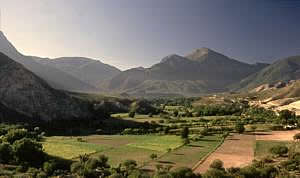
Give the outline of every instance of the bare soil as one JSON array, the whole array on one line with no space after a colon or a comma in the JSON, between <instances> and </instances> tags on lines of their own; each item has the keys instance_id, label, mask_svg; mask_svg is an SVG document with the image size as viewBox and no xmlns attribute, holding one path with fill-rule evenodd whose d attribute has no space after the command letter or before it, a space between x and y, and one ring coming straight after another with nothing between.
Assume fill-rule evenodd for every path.
<instances>
[{"instance_id":1,"label":"bare soil","mask_svg":"<svg viewBox=\"0 0 300 178\"><path fill-rule=\"evenodd\" d=\"M292 130L290 131L280 131L264 132L257 132L256 135L256 140L268 140L273 141L271 140L276 141L291 141L293 140L293 136L298 133L300 133L300 131L298 130Z\"/></svg>"},{"instance_id":2,"label":"bare soil","mask_svg":"<svg viewBox=\"0 0 300 178\"><path fill-rule=\"evenodd\" d=\"M202 173L206 172L209 168L209 165L216 159L222 160L224 162L224 166L225 168L236 167L242 167L247 165L251 163L254 158L254 152L253 147L255 143L255 136L253 135L246 135L234 134L226 139L225 141L215 152L208 156L208 158L193 171L196 173Z\"/></svg>"}]
</instances>

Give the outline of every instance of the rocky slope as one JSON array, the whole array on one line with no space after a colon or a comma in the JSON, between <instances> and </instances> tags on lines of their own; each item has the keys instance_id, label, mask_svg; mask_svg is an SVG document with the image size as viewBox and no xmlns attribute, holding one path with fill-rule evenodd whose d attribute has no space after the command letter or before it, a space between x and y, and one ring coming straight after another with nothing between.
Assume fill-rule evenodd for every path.
<instances>
[{"instance_id":1,"label":"rocky slope","mask_svg":"<svg viewBox=\"0 0 300 178\"><path fill-rule=\"evenodd\" d=\"M14 61L0 52L0 116L6 116L10 114L14 114L14 116L23 116L34 119L50 120L55 119L62 119L85 118L92 117L87 104L83 103L80 101L71 97L64 92L56 90L51 87L44 81L28 70L22 65Z\"/></svg>"},{"instance_id":2,"label":"rocky slope","mask_svg":"<svg viewBox=\"0 0 300 178\"><path fill-rule=\"evenodd\" d=\"M62 71L50 66L45 66L38 63L31 57L27 56L25 56L17 51L17 49L12 45L1 31L0 32L0 51L12 59L21 64L26 68L34 73L43 79L53 87L57 89L67 90L71 91L88 92L94 92L98 90L94 87Z\"/></svg>"},{"instance_id":3,"label":"rocky slope","mask_svg":"<svg viewBox=\"0 0 300 178\"><path fill-rule=\"evenodd\" d=\"M271 85L278 82L286 82L292 80L296 80L300 79L300 56L292 56L294 57L290 57L279 60L260 71L251 75L248 77L239 82L231 87L235 90L247 90L252 89L264 84L271 84Z\"/></svg>"}]
</instances>

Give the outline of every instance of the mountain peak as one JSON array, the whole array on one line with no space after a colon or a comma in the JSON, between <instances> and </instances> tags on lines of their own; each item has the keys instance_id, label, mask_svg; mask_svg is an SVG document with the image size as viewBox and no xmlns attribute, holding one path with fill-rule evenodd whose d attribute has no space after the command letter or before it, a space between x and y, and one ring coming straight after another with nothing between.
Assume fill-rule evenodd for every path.
<instances>
[{"instance_id":1,"label":"mountain peak","mask_svg":"<svg viewBox=\"0 0 300 178\"><path fill-rule=\"evenodd\" d=\"M185 57L191 60L200 60L204 58L213 57L220 57L220 56L224 57L225 56L208 48L204 47L202 48L196 49L192 51L193 52L189 54Z\"/></svg>"},{"instance_id":2,"label":"mountain peak","mask_svg":"<svg viewBox=\"0 0 300 178\"><path fill-rule=\"evenodd\" d=\"M165 57L161 60L161 63L167 62L168 61L177 60L181 60L184 58L176 54L172 54L170 55L169 55Z\"/></svg>"}]
</instances>

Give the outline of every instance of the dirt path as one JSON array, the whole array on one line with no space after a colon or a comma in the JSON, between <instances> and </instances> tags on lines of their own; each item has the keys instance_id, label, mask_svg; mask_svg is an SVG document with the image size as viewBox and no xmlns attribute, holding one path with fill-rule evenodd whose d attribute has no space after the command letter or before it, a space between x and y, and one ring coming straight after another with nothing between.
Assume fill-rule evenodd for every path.
<instances>
[{"instance_id":1,"label":"dirt path","mask_svg":"<svg viewBox=\"0 0 300 178\"><path fill-rule=\"evenodd\" d=\"M213 153L201 164L193 171L196 173L201 173L206 172L207 169L208 171L209 166L215 159L219 159L223 161L224 162L224 166L225 168L234 167L242 167L247 165L251 163L254 158L254 152L253 147L255 143L255 136L253 135L243 135L235 134L232 136L228 137L222 145Z\"/></svg>"}]
</instances>

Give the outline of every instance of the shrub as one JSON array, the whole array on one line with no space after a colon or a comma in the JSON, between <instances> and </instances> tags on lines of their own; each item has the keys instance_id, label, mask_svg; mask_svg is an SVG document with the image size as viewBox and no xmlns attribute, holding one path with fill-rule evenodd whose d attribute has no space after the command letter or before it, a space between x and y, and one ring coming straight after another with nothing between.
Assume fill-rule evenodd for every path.
<instances>
[{"instance_id":1,"label":"shrub","mask_svg":"<svg viewBox=\"0 0 300 178\"><path fill-rule=\"evenodd\" d=\"M299 141L300 139L300 133L298 133L294 135L293 138L294 140Z\"/></svg>"},{"instance_id":2,"label":"shrub","mask_svg":"<svg viewBox=\"0 0 300 178\"><path fill-rule=\"evenodd\" d=\"M215 160L210 164L210 168L221 170L224 170L224 166L223 168L224 165L222 161L218 159Z\"/></svg>"},{"instance_id":3,"label":"shrub","mask_svg":"<svg viewBox=\"0 0 300 178\"><path fill-rule=\"evenodd\" d=\"M244 132L245 130L245 128L243 124L241 123L237 123L235 126L235 130L240 134Z\"/></svg>"},{"instance_id":4,"label":"shrub","mask_svg":"<svg viewBox=\"0 0 300 178\"><path fill-rule=\"evenodd\" d=\"M200 131L200 134L203 136L208 136L209 134L209 130L206 128L204 128L204 129Z\"/></svg>"},{"instance_id":5,"label":"shrub","mask_svg":"<svg viewBox=\"0 0 300 178\"><path fill-rule=\"evenodd\" d=\"M189 132L189 131L188 127L184 127L181 133L181 138L184 139L188 138Z\"/></svg>"},{"instance_id":6,"label":"shrub","mask_svg":"<svg viewBox=\"0 0 300 178\"><path fill-rule=\"evenodd\" d=\"M135 111L130 111L128 115L129 117L134 118L135 116Z\"/></svg>"},{"instance_id":7,"label":"shrub","mask_svg":"<svg viewBox=\"0 0 300 178\"><path fill-rule=\"evenodd\" d=\"M269 150L270 152L271 153L275 155L282 156L283 156L283 155L288 153L288 148L286 146L280 145L278 145L273 147Z\"/></svg>"},{"instance_id":8,"label":"shrub","mask_svg":"<svg viewBox=\"0 0 300 178\"><path fill-rule=\"evenodd\" d=\"M14 157L13 154L13 150L11 146L12 145L10 145L7 143L4 143L0 144L0 163L7 164L12 161Z\"/></svg>"},{"instance_id":9,"label":"shrub","mask_svg":"<svg viewBox=\"0 0 300 178\"><path fill-rule=\"evenodd\" d=\"M196 176L193 172L192 169L184 167L179 167L181 168L176 168L175 170L171 172L171 174L173 177L174 178L196 178Z\"/></svg>"},{"instance_id":10,"label":"shrub","mask_svg":"<svg viewBox=\"0 0 300 178\"><path fill-rule=\"evenodd\" d=\"M150 156L151 159L153 160L157 158L158 157L157 154L152 153Z\"/></svg>"},{"instance_id":11,"label":"shrub","mask_svg":"<svg viewBox=\"0 0 300 178\"><path fill-rule=\"evenodd\" d=\"M28 135L28 131L25 129L11 129L13 130L9 130L9 132L5 135L6 141L10 143L11 144L12 144L17 140L19 140L26 137Z\"/></svg>"},{"instance_id":12,"label":"shrub","mask_svg":"<svg viewBox=\"0 0 300 178\"><path fill-rule=\"evenodd\" d=\"M13 148L15 153L16 161L21 164L28 164L34 166L40 166L44 162L45 156L45 155L42 149L42 145L32 140L27 138L23 138L23 139L15 141L13 145Z\"/></svg>"}]
</instances>

